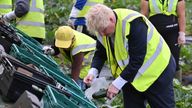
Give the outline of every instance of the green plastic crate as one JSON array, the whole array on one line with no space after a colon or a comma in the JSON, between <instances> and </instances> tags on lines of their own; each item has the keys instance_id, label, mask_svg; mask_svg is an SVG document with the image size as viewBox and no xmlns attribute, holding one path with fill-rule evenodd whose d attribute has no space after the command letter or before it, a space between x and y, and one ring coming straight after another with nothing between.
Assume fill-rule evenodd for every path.
<instances>
[{"instance_id":1,"label":"green plastic crate","mask_svg":"<svg viewBox=\"0 0 192 108\"><path fill-rule=\"evenodd\" d=\"M43 97L41 101L43 104L42 103L42 108L78 108L78 106L76 105L68 99L68 97L63 94L59 93L55 90L49 86L48 85L46 89L45 89Z\"/></svg>"},{"instance_id":2,"label":"green plastic crate","mask_svg":"<svg viewBox=\"0 0 192 108\"><path fill-rule=\"evenodd\" d=\"M81 98L85 98L85 96L82 90L81 89L69 76L63 74L65 73L61 71L59 67L53 67L52 65L48 64L47 64L46 60L42 60L41 57L40 57L33 53L33 51L27 50L24 48L22 48L14 44L13 44L11 49L10 54L11 55L21 61L26 64L33 64L38 67L43 71L41 72L46 72L46 74L48 74L54 78L56 80L63 86L72 92L74 93L72 94L79 96Z\"/></svg>"},{"instance_id":3,"label":"green plastic crate","mask_svg":"<svg viewBox=\"0 0 192 108\"><path fill-rule=\"evenodd\" d=\"M84 93L81 89L76 83L76 82L72 80L69 76L65 75L61 72L56 72L52 71L46 67L42 66L38 67L43 71L41 72L44 72L49 75L51 76L56 80L63 86L68 89L68 90L74 94L79 96L83 98L85 97Z\"/></svg>"},{"instance_id":4,"label":"green plastic crate","mask_svg":"<svg viewBox=\"0 0 192 108\"><path fill-rule=\"evenodd\" d=\"M43 56L37 56L35 52L34 54L34 50L33 52L32 50L20 47L14 44L13 44L11 49L10 54L11 55L16 58L25 63L26 64L33 64L38 67L42 67L42 66L45 68L41 68L45 71L53 76L55 79L60 81L60 77L64 79L65 80L61 80L66 82L63 82L68 85L74 87L72 88L80 89L74 82L72 79L65 75L64 76L64 72L62 72L57 64L56 65L54 64L48 64L51 63L45 56L42 60Z\"/></svg>"},{"instance_id":5,"label":"green plastic crate","mask_svg":"<svg viewBox=\"0 0 192 108\"><path fill-rule=\"evenodd\" d=\"M61 74L59 75L44 67L41 67L41 69L44 68L43 70L55 79L60 83L63 85L64 85L65 89L72 94L72 100L76 101L74 102L78 101L77 104L79 101L83 101L85 103L83 104L88 104L90 106L93 106L93 103L89 101L89 100L85 95L83 91L81 90L79 86L78 87L71 82L71 79L66 78L64 74ZM91 108L93 107L89 107Z\"/></svg>"},{"instance_id":6,"label":"green plastic crate","mask_svg":"<svg viewBox=\"0 0 192 108\"><path fill-rule=\"evenodd\" d=\"M47 55L43 53L43 50L39 51L33 47L25 43L22 44L18 47L23 48L25 48L28 52L28 50L34 54L39 57L43 60L45 60L45 62L49 63L49 64L55 68L55 67L59 67L57 63L56 64L55 60L52 59L51 56Z\"/></svg>"},{"instance_id":7,"label":"green plastic crate","mask_svg":"<svg viewBox=\"0 0 192 108\"><path fill-rule=\"evenodd\" d=\"M11 27L15 30L17 35L21 38L22 42L23 43L19 46L18 46L14 44L12 46L10 54L11 55L18 59L27 64L31 64L31 63L39 67L48 75L50 75L65 87L72 95L71 99L75 102L78 103L82 101L84 103L81 105L86 104L90 107L81 107L84 108L95 108L94 104L87 99L84 94L84 93L76 83L69 77L65 75L64 74L60 69L56 62L50 57L44 54L43 55L42 45L37 41L26 34L13 26L9 26ZM72 108L74 107L70 107L68 108ZM58 108L60 108L59 106ZM79 105L78 106L79 108Z\"/></svg>"},{"instance_id":8,"label":"green plastic crate","mask_svg":"<svg viewBox=\"0 0 192 108\"><path fill-rule=\"evenodd\" d=\"M15 33L21 38L22 42L23 42L31 46L37 50L40 51L42 50L42 46L39 42L32 38L28 35L23 32L12 25L8 26L17 32Z\"/></svg>"},{"instance_id":9,"label":"green plastic crate","mask_svg":"<svg viewBox=\"0 0 192 108\"><path fill-rule=\"evenodd\" d=\"M98 108L90 101L86 101L88 100L74 98L73 94L70 95L72 96L67 96L61 93L60 93L54 89L49 86L47 86L44 92L44 93L43 97L41 101L43 104L43 108Z\"/></svg>"},{"instance_id":10,"label":"green plastic crate","mask_svg":"<svg viewBox=\"0 0 192 108\"><path fill-rule=\"evenodd\" d=\"M22 44L19 46L15 44L12 44L11 48L11 52L10 50L9 54L18 59L27 64L31 63L37 66L43 65L44 66L54 69L59 69L59 67L57 63L53 60L44 54L42 54L36 50L35 51L32 47L25 44Z\"/></svg>"}]
</instances>

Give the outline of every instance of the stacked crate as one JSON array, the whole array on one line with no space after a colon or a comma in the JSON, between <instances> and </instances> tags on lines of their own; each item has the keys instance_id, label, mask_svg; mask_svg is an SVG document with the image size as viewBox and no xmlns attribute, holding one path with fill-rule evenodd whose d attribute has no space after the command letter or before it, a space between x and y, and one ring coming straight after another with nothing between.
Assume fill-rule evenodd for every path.
<instances>
[{"instance_id":1,"label":"stacked crate","mask_svg":"<svg viewBox=\"0 0 192 108\"><path fill-rule=\"evenodd\" d=\"M54 88L48 85L43 91L43 96L41 100L43 102L43 106L41 107L48 108L96 108L96 107L84 94L84 93L76 83L68 76L64 74L63 70L61 70L58 64L49 56L44 54L42 49L42 45L35 40L31 38L27 35L21 31L10 25L5 25L8 27L12 30L16 32L16 34L21 41L17 43L12 42L10 50L8 54L12 56L25 64L32 64L36 66L40 71L41 72L48 76L53 78L56 82L57 83L56 85L57 89ZM57 90L59 89L64 90L68 92L71 96L68 96Z\"/></svg>"}]
</instances>

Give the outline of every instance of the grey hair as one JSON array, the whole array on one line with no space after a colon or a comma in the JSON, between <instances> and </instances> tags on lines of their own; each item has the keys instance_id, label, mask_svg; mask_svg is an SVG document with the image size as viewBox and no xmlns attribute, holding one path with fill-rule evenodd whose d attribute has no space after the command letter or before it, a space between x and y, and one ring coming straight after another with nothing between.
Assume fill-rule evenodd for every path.
<instances>
[{"instance_id":1,"label":"grey hair","mask_svg":"<svg viewBox=\"0 0 192 108\"><path fill-rule=\"evenodd\" d=\"M113 14L113 10L110 8L102 4L97 4L93 6L88 12L86 16L86 25L89 32L94 35L99 32L99 30L105 29L109 24L109 19L112 14Z\"/></svg>"}]
</instances>

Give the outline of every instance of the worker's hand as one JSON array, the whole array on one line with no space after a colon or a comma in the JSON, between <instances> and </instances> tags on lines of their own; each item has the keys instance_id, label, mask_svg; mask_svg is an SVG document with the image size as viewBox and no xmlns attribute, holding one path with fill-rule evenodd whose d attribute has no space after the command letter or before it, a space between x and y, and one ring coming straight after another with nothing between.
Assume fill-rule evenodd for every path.
<instances>
[{"instance_id":1,"label":"worker's hand","mask_svg":"<svg viewBox=\"0 0 192 108\"><path fill-rule=\"evenodd\" d=\"M84 79L84 83L89 86L90 86L95 78L93 74L88 74Z\"/></svg>"},{"instance_id":2,"label":"worker's hand","mask_svg":"<svg viewBox=\"0 0 192 108\"><path fill-rule=\"evenodd\" d=\"M43 53L46 54L50 55L54 55L55 52L53 48L50 47L52 46L43 46Z\"/></svg>"},{"instance_id":3,"label":"worker's hand","mask_svg":"<svg viewBox=\"0 0 192 108\"><path fill-rule=\"evenodd\" d=\"M3 20L9 23L11 20L5 15L7 14L3 15L2 16Z\"/></svg>"},{"instance_id":4,"label":"worker's hand","mask_svg":"<svg viewBox=\"0 0 192 108\"><path fill-rule=\"evenodd\" d=\"M179 32L178 40L178 44L181 45L185 44L186 43L185 34L184 32Z\"/></svg>"},{"instance_id":5,"label":"worker's hand","mask_svg":"<svg viewBox=\"0 0 192 108\"><path fill-rule=\"evenodd\" d=\"M0 51L4 52L5 51L4 47L0 44Z\"/></svg>"},{"instance_id":6,"label":"worker's hand","mask_svg":"<svg viewBox=\"0 0 192 108\"><path fill-rule=\"evenodd\" d=\"M16 18L15 12L13 11L8 13L7 13L2 16L2 17L6 22L10 22L12 20Z\"/></svg>"},{"instance_id":7,"label":"worker's hand","mask_svg":"<svg viewBox=\"0 0 192 108\"><path fill-rule=\"evenodd\" d=\"M6 54L6 53L4 48L0 43L0 61L2 57L7 55ZM1 66L1 65L0 64L0 66Z\"/></svg>"},{"instance_id":8,"label":"worker's hand","mask_svg":"<svg viewBox=\"0 0 192 108\"><path fill-rule=\"evenodd\" d=\"M109 88L108 86L107 97L108 99L112 99L114 97L119 93L119 89L118 89L112 84L110 84Z\"/></svg>"}]
</instances>

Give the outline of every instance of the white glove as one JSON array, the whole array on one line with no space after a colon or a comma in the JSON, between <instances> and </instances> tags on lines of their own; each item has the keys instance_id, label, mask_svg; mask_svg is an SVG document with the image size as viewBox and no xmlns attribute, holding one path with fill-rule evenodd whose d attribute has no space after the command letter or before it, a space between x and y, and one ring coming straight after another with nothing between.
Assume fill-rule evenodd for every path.
<instances>
[{"instance_id":1,"label":"white glove","mask_svg":"<svg viewBox=\"0 0 192 108\"><path fill-rule=\"evenodd\" d=\"M0 44L0 51L4 51L3 52L5 51L4 47Z\"/></svg>"},{"instance_id":2,"label":"white glove","mask_svg":"<svg viewBox=\"0 0 192 108\"><path fill-rule=\"evenodd\" d=\"M54 55L55 52L53 48L50 47L52 46L43 46L43 50L44 54L53 55Z\"/></svg>"},{"instance_id":3,"label":"white glove","mask_svg":"<svg viewBox=\"0 0 192 108\"><path fill-rule=\"evenodd\" d=\"M179 32L178 43L180 45L182 45L186 43L185 34L184 32Z\"/></svg>"},{"instance_id":4,"label":"white glove","mask_svg":"<svg viewBox=\"0 0 192 108\"><path fill-rule=\"evenodd\" d=\"M70 18L67 22L67 25L74 29L75 28L74 25L74 21L71 19Z\"/></svg>"},{"instance_id":5,"label":"white glove","mask_svg":"<svg viewBox=\"0 0 192 108\"><path fill-rule=\"evenodd\" d=\"M2 57L7 55L6 54L6 53L3 46L0 44L0 61ZM0 67L1 68L1 64ZM1 71L1 69L0 70ZM0 73L1 73L1 72L0 72Z\"/></svg>"},{"instance_id":6,"label":"white glove","mask_svg":"<svg viewBox=\"0 0 192 108\"><path fill-rule=\"evenodd\" d=\"M3 19L8 22L9 22L14 19L16 19L16 16L14 11L8 13L4 15L3 14Z\"/></svg>"}]
</instances>

